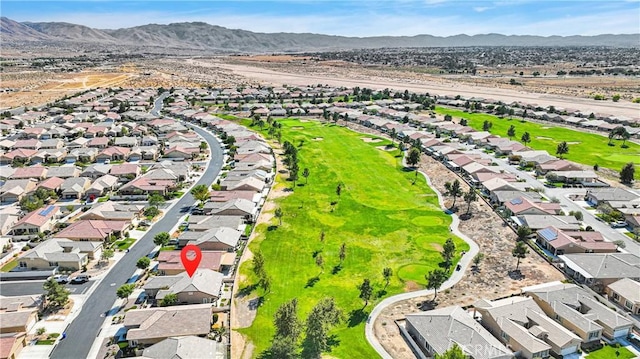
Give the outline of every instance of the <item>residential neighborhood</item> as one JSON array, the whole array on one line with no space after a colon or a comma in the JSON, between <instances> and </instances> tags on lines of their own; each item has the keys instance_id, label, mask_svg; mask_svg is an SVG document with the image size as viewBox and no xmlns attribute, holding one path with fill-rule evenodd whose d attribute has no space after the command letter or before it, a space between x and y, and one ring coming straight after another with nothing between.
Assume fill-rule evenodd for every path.
<instances>
[{"instance_id":1,"label":"residential neighborhood","mask_svg":"<svg viewBox=\"0 0 640 359\"><path fill-rule=\"evenodd\" d=\"M39 356L38 342L57 343L48 351L65 349L64 336L80 329L81 308L96 290L111 295L107 311L96 312L103 320L88 354L103 358L230 357L232 302L243 255L279 172L273 146L256 129L289 116L361 128L392 141L402 152L414 148L438 162L473 190L533 253L564 274L566 280L522 288L518 296L495 293L490 297L480 293L474 305L441 307L397 318L395 326L417 358L430 358L448 351L455 343L471 358L573 358L615 342L630 349L639 344L640 278L640 193L613 185L593 171L542 150L465 125L458 120L430 112L426 105L401 96L368 101L353 101L354 89L324 86L271 88L169 89L95 89L41 108L16 110L2 119L0 213L3 252L1 282L28 281L71 290L71 301L51 312L51 302L35 294L0 297L2 346L11 349L6 358ZM463 108L470 102L491 110L506 105L489 99L437 97L435 104ZM186 245L198 246L202 257L193 276L185 271L180 253ZM637 137L633 120L601 116L596 129L611 130L621 124ZM529 111L542 121L546 115L525 104L510 104L517 116ZM590 116L575 110L563 110L587 125ZM65 326L50 326L47 317L60 315ZM113 283L107 279L116 277L126 279ZM248 119L249 127L234 119ZM125 274L122 263L130 263Z\"/></svg>"}]
</instances>

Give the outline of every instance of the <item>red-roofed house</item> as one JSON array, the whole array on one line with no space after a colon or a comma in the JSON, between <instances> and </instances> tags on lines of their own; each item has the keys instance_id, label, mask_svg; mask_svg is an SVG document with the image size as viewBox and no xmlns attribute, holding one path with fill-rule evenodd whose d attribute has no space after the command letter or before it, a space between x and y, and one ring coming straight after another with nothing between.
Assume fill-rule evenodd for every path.
<instances>
[{"instance_id":1,"label":"red-roofed house","mask_svg":"<svg viewBox=\"0 0 640 359\"><path fill-rule=\"evenodd\" d=\"M93 220L79 220L61 231L55 234L55 237L60 238L67 238L72 240L85 241L105 241L110 235L114 235L117 238L121 238L125 230L129 228L131 222L127 221L115 221Z\"/></svg>"},{"instance_id":2,"label":"red-roofed house","mask_svg":"<svg viewBox=\"0 0 640 359\"><path fill-rule=\"evenodd\" d=\"M202 251L202 258L197 269L208 269L220 272L222 271L224 267L232 265L235 259L235 252L211 251ZM184 267L181 261L181 252L176 250L177 251L161 251L158 256L158 270L161 275L175 275L185 271Z\"/></svg>"},{"instance_id":3,"label":"red-roofed house","mask_svg":"<svg viewBox=\"0 0 640 359\"><path fill-rule=\"evenodd\" d=\"M105 162L106 160L117 161L123 161L127 159L131 150L130 148L112 146L101 151L96 157L96 162Z\"/></svg>"},{"instance_id":4,"label":"red-roofed house","mask_svg":"<svg viewBox=\"0 0 640 359\"><path fill-rule=\"evenodd\" d=\"M20 160L24 162L29 162L32 157L38 152L37 150L25 149L17 149L0 155L0 164L11 164L15 160Z\"/></svg>"},{"instance_id":5,"label":"red-roofed house","mask_svg":"<svg viewBox=\"0 0 640 359\"><path fill-rule=\"evenodd\" d=\"M22 349L27 345L26 338L26 332L16 332L12 333L0 334L0 359L14 359L18 357Z\"/></svg>"},{"instance_id":6,"label":"red-roofed house","mask_svg":"<svg viewBox=\"0 0 640 359\"><path fill-rule=\"evenodd\" d=\"M550 251L555 255L560 255L574 253L613 253L617 251L617 246L612 242L606 242L600 232L590 231L563 231L551 226L546 228L541 229L536 232L536 242L542 247Z\"/></svg>"},{"instance_id":7,"label":"red-roofed house","mask_svg":"<svg viewBox=\"0 0 640 359\"><path fill-rule=\"evenodd\" d=\"M118 192L124 195L133 195L152 194L156 193L164 195L172 190L176 187L176 183L174 180L162 179L153 179L146 177L139 177L124 185L120 188Z\"/></svg>"},{"instance_id":8,"label":"red-roofed house","mask_svg":"<svg viewBox=\"0 0 640 359\"><path fill-rule=\"evenodd\" d=\"M511 216L524 215L545 215L550 214L554 215L563 213L561 207L559 203L537 203L533 202L525 197L518 197L504 203L507 211L507 215Z\"/></svg>"},{"instance_id":9,"label":"red-roofed house","mask_svg":"<svg viewBox=\"0 0 640 359\"><path fill-rule=\"evenodd\" d=\"M9 179L26 179L33 178L38 180L42 180L46 178L47 167L37 165L37 166L17 168L11 176L9 176Z\"/></svg>"},{"instance_id":10,"label":"red-roofed house","mask_svg":"<svg viewBox=\"0 0 640 359\"><path fill-rule=\"evenodd\" d=\"M52 230L54 223L58 216L59 212L59 208L55 206L51 205L29 213L19 220L12 228L10 234L14 239L19 240L37 238L39 233L45 233Z\"/></svg>"},{"instance_id":11,"label":"red-roofed house","mask_svg":"<svg viewBox=\"0 0 640 359\"><path fill-rule=\"evenodd\" d=\"M167 150L165 152L163 156L164 158L181 159L192 159L196 157L200 152L199 148L189 148L183 147L178 145L178 146L171 147Z\"/></svg>"},{"instance_id":12,"label":"red-roofed house","mask_svg":"<svg viewBox=\"0 0 640 359\"><path fill-rule=\"evenodd\" d=\"M25 140L19 140L13 145L13 149L28 149L37 150L40 148L41 144L40 140L34 139L29 139Z\"/></svg>"},{"instance_id":13,"label":"red-roofed house","mask_svg":"<svg viewBox=\"0 0 640 359\"><path fill-rule=\"evenodd\" d=\"M38 184L35 189L37 190L39 188L43 188L47 190L51 190L57 192L61 189L61 186L64 181L65 180L57 177L51 177L39 183Z\"/></svg>"}]
</instances>

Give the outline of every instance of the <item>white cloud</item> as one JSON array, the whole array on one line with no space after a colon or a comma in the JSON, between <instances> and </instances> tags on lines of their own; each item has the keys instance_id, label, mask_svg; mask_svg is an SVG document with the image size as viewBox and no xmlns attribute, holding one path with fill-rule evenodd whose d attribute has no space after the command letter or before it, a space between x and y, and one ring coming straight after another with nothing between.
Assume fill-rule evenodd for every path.
<instances>
[{"instance_id":1,"label":"white cloud","mask_svg":"<svg viewBox=\"0 0 640 359\"><path fill-rule=\"evenodd\" d=\"M492 9L492 7L474 7L473 10L477 12L481 12L480 13L485 11L488 10Z\"/></svg>"}]
</instances>

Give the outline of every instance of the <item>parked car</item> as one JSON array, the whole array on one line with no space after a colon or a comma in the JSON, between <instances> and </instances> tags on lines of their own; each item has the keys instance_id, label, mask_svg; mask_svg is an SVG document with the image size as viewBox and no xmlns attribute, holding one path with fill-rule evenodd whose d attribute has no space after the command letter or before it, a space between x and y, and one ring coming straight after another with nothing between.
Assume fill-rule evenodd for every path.
<instances>
[{"instance_id":1,"label":"parked car","mask_svg":"<svg viewBox=\"0 0 640 359\"><path fill-rule=\"evenodd\" d=\"M60 284L64 284L68 283L69 279L70 278L66 275L62 275L58 274L59 275L55 275L52 277L50 277L56 281L56 282Z\"/></svg>"},{"instance_id":2,"label":"parked car","mask_svg":"<svg viewBox=\"0 0 640 359\"><path fill-rule=\"evenodd\" d=\"M623 221L616 221L618 222L613 222L609 225L613 228L625 228L627 225L627 223Z\"/></svg>"},{"instance_id":3,"label":"parked car","mask_svg":"<svg viewBox=\"0 0 640 359\"><path fill-rule=\"evenodd\" d=\"M88 281L89 281L90 276L81 274L72 279L70 283L73 284L82 284Z\"/></svg>"}]
</instances>

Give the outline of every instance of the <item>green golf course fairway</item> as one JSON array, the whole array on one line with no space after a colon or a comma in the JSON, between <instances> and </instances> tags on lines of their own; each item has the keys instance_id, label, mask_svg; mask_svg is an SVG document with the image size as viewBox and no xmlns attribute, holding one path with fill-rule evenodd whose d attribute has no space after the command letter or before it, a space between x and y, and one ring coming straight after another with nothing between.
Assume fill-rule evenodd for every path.
<instances>
[{"instance_id":1,"label":"green golf course fairway","mask_svg":"<svg viewBox=\"0 0 640 359\"><path fill-rule=\"evenodd\" d=\"M510 119L506 118L501 119L493 115L478 113L469 113L459 110L436 107L436 113L450 115L455 118L464 118L468 120L468 126L481 131L485 120L492 122L491 133L506 138L508 129L513 124L516 130L516 135L513 139L519 142L523 132L529 132L532 141L526 146L538 150L546 150L549 154L554 155L558 144L566 140L569 146L569 154L562 155L565 159L590 166L597 165L619 172L626 163L633 161L636 165L640 165L640 145L627 141L628 148L621 147L623 141L615 139L611 142L616 146L608 146L609 139L605 136L555 126L551 124L542 124L527 121L523 123L517 118ZM640 180L640 168L635 171L635 178Z\"/></svg>"},{"instance_id":2,"label":"green golf course fairway","mask_svg":"<svg viewBox=\"0 0 640 359\"><path fill-rule=\"evenodd\" d=\"M273 317L279 305L293 298L298 298L299 318L304 321L311 308L322 298L332 296L344 313L345 320L332 331L338 344L332 347L330 356L340 358L374 358L378 355L367 343L364 333L365 320L375 303L385 297L403 292L409 281L424 286L427 272L438 267L442 257L438 250L451 235L449 231L450 217L438 206L437 197L420 175L414 186L415 172L403 169L399 150L387 151L376 148L391 143L387 140L376 143L365 143L361 138L370 137L341 127L316 121L304 122L293 119L279 120L282 125L282 141L289 141L298 147L300 174L305 167L310 169L307 185L301 175L293 194L276 199L276 205L283 210L282 226L275 217L269 223L256 226L256 238L249 244L252 252L259 250L264 254L266 272L271 278L271 291L266 294L252 326L241 330L257 346L253 356L257 356L269 347L273 334ZM364 310L357 287L365 278L369 278L374 288L372 299ZM246 279L238 285L240 290L257 282L250 262L245 262L239 270ZM334 267L339 264L339 247L346 242L346 257L341 269L334 273ZM294 187L285 174L278 174L275 187ZM382 272L385 267L392 267L394 274L386 291ZM458 252L468 250L468 244L453 236ZM313 255L317 250L325 260L323 271L316 263ZM339 198L336 192L337 184L344 186ZM254 289L253 295L263 295L262 289ZM325 234L324 243L319 240L323 230ZM261 132L266 136L267 126ZM249 126L249 120L241 122Z\"/></svg>"}]
</instances>

